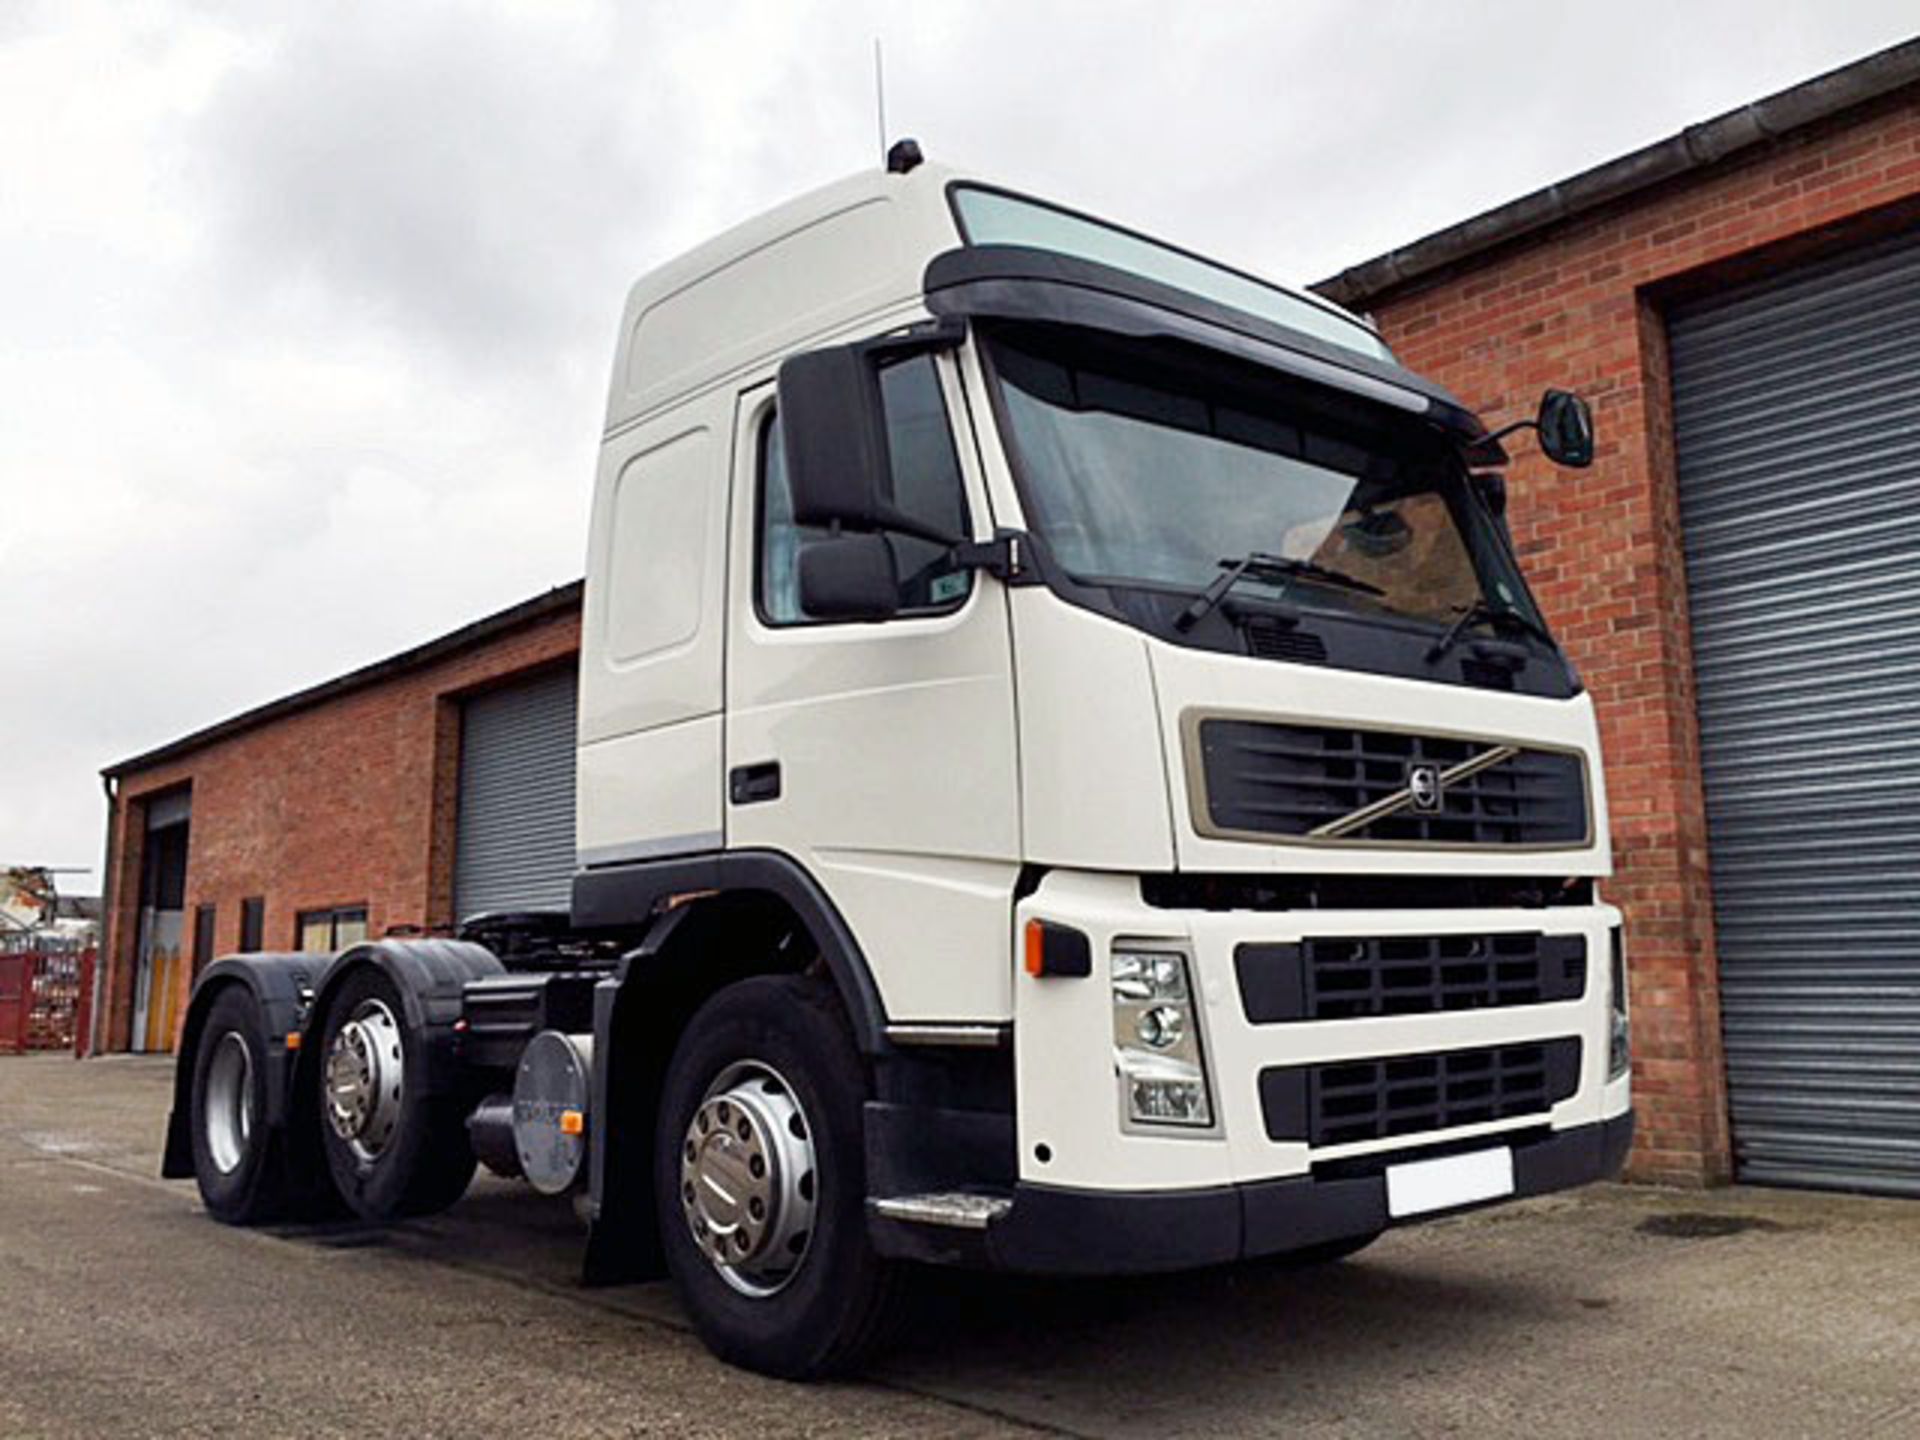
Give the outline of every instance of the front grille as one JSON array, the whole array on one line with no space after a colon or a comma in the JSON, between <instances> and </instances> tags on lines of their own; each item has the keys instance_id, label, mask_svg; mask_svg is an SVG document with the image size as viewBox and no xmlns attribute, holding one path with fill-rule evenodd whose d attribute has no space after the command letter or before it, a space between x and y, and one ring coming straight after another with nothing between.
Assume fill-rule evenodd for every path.
<instances>
[{"instance_id":1,"label":"front grille","mask_svg":"<svg viewBox=\"0 0 1920 1440\"><path fill-rule=\"evenodd\" d=\"M1199 722L1192 743L1199 744L1203 795L1196 798L1195 823L1202 833L1230 836L1290 836L1325 841L1481 847L1580 845L1589 837L1583 761L1575 754L1397 732L1209 718ZM1433 810L1420 812L1406 798L1416 769L1457 774L1443 785ZM1357 813L1387 801L1382 813L1363 819ZM1472 761L1485 767L1458 775ZM1312 833L1332 825L1337 834Z\"/></svg>"},{"instance_id":2,"label":"front grille","mask_svg":"<svg viewBox=\"0 0 1920 1440\"><path fill-rule=\"evenodd\" d=\"M1317 937L1294 943L1242 944L1235 949L1236 972L1245 1012L1250 1023L1361 1018L1529 1005L1580 998L1586 987L1586 945L1580 936L1516 932L1358 938Z\"/></svg>"},{"instance_id":3,"label":"front grille","mask_svg":"<svg viewBox=\"0 0 1920 1440\"><path fill-rule=\"evenodd\" d=\"M1543 1113L1577 1090L1581 1056L1581 1040L1570 1037L1454 1051L1264 1069L1258 1082L1266 1131L1272 1141L1305 1141L1315 1147L1336 1146L1431 1132Z\"/></svg>"}]
</instances>

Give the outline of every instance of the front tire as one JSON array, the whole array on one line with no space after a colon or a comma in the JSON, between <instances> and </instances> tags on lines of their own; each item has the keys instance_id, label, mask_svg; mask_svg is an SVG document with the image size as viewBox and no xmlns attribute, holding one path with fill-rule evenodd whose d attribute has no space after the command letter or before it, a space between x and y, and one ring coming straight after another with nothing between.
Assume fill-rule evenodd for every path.
<instances>
[{"instance_id":1,"label":"front tire","mask_svg":"<svg viewBox=\"0 0 1920 1440\"><path fill-rule=\"evenodd\" d=\"M433 1213L454 1204L470 1184L476 1165L457 1100L429 1095L425 1040L408 1022L399 989L385 973L365 965L347 977L335 995L323 1033L318 1091L320 1139L334 1185L351 1210L365 1220L382 1221Z\"/></svg>"},{"instance_id":2,"label":"front tire","mask_svg":"<svg viewBox=\"0 0 1920 1440\"><path fill-rule=\"evenodd\" d=\"M1379 1239L1383 1230L1326 1242L1273 1256L1275 1263L1283 1269L1305 1269L1337 1263L1363 1251Z\"/></svg>"},{"instance_id":3,"label":"front tire","mask_svg":"<svg viewBox=\"0 0 1920 1440\"><path fill-rule=\"evenodd\" d=\"M254 1225L277 1218L285 1209L286 1181L280 1154L266 1123L266 1034L256 1001L243 986L230 986L214 999L196 1047L190 1102L191 1138L195 1179L207 1211L225 1224Z\"/></svg>"},{"instance_id":4,"label":"front tire","mask_svg":"<svg viewBox=\"0 0 1920 1440\"><path fill-rule=\"evenodd\" d=\"M802 1379L846 1370L866 1355L883 1334L899 1293L900 1271L873 1252L866 1228L862 1105L869 1092L865 1072L830 988L819 981L785 976L749 979L724 989L697 1011L676 1048L661 1100L654 1163L655 1193L666 1263L682 1301L708 1348L730 1363L780 1377Z\"/></svg>"}]
</instances>

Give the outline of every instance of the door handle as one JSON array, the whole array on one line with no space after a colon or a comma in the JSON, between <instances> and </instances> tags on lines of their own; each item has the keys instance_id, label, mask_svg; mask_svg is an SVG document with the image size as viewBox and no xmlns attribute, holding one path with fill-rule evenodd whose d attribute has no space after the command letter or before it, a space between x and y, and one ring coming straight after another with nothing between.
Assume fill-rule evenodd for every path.
<instances>
[{"instance_id":1,"label":"door handle","mask_svg":"<svg viewBox=\"0 0 1920 1440\"><path fill-rule=\"evenodd\" d=\"M729 796L732 803L738 805L770 801L779 798L781 791L781 770L777 760L736 767L729 772Z\"/></svg>"}]
</instances>

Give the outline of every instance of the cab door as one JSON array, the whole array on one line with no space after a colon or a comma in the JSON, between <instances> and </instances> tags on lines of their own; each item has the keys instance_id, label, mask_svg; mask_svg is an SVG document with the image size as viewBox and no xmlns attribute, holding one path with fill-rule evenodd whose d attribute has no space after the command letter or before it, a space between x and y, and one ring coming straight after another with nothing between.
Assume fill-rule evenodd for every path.
<instances>
[{"instance_id":1,"label":"cab door","mask_svg":"<svg viewBox=\"0 0 1920 1440\"><path fill-rule=\"evenodd\" d=\"M881 622L825 622L807 616L798 596L797 556L811 532L793 520L771 380L740 395L734 450L731 635L727 653L726 845L779 850L800 863L823 888L859 940L891 1020L997 1020L1010 1016L1010 907L1020 842L1012 669L1006 594L997 580L954 566L941 545L889 536L900 586L898 614ZM895 504L939 529L986 538L993 527L973 445L953 419L965 414L951 357L918 353L881 371Z\"/></svg>"}]
</instances>

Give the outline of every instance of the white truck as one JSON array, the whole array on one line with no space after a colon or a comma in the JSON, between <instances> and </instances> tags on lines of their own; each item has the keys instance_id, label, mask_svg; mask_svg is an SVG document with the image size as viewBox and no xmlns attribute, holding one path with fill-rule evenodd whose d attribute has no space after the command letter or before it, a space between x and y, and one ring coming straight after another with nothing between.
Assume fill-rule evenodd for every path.
<instances>
[{"instance_id":1,"label":"white truck","mask_svg":"<svg viewBox=\"0 0 1920 1440\"><path fill-rule=\"evenodd\" d=\"M1528 592L1504 524L1503 436L1528 427L1559 464L1586 465L1594 447L1586 405L1550 390L1536 418L1491 434L1455 397L1402 367L1370 325L1332 306L1099 220L933 166L904 141L881 170L822 189L725 234L635 284L620 327L593 506L579 683L578 864L570 911L469 917L457 938L378 939L331 957L247 954L218 960L198 980L185 1025L163 1172L191 1176L220 1221L348 1211L375 1223L451 1205L480 1164L577 1199L591 1284L669 1274L701 1335L726 1360L789 1377L846 1368L883 1334L902 1280L917 1262L1084 1275L1185 1269L1278 1254L1331 1260L1404 1221L1586 1182L1618 1170L1632 1132L1621 917L1596 891L1611 862L1594 708Z\"/></svg>"}]
</instances>

